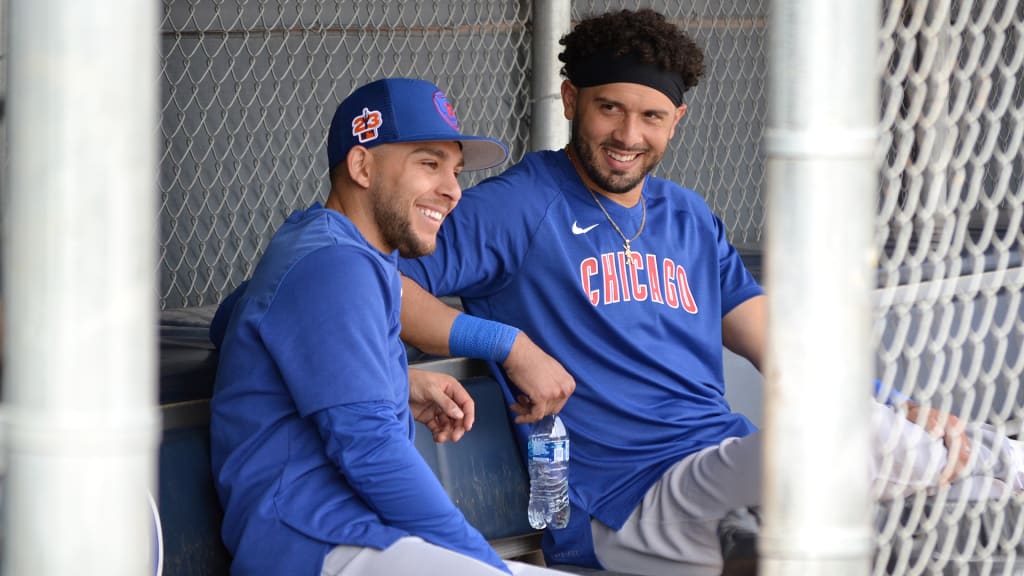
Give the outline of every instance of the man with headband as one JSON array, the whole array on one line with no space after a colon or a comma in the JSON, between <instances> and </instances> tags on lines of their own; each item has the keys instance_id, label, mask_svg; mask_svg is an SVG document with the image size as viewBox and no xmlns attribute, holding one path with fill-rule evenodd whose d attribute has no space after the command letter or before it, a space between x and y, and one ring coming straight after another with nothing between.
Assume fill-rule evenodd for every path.
<instances>
[{"instance_id":1,"label":"man with headband","mask_svg":"<svg viewBox=\"0 0 1024 576\"><path fill-rule=\"evenodd\" d=\"M459 208L441 227L435 254L398 263L405 276L402 312L403 338L427 352L489 359L521 424L559 412L570 434L570 519L567 528L546 530L543 545L548 564L574 564L640 574L720 574L723 566L717 526L730 511L759 503L761 452L754 426L745 416L732 412L724 396L723 345L761 367L765 346L765 297L726 237L724 226L697 193L652 175L687 109L684 95L703 73L703 53L692 40L655 11L640 10L611 13L582 21L564 39L562 100L573 134L566 149L527 154L520 163L466 191ZM919 471L894 471L893 491L917 489L947 480L960 461L947 462L942 440L915 426ZM875 417L898 431L912 425L880 403ZM461 296L466 315L447 307L420 287L438 296ZM1003 478L1022 486L1018 467L1006 466ZM1019 450L1004 441L1002 454L1011 459ZM950 417L950 438L963 434ZM517 426L522 446L526 430Z\"/></svg>"},{"instance_id":2,"label":"man with headband","mask_svg":"<svg viewBox=\"0 0 1024 576\"><path fill-rule=\"evenodd\" d=\"M724 398L722 342L759 365L762 347L760 326L764 308L761 290L727 240L722 224L696 192L652 176L687 109L683 94L698 83L703 71L703 53L694 42L656 11L619 11L582 21L564 39L562 101L573 130L570 144L563 150L530 153L511 169L466 191L459 208L442 226L434 255L400 262L401 272L433 294L462 296L467 315L433 305L435 300L407 279L403 299L403 338L428 352L494 359L518 387L506 390L521 423L558 411L570 432L570 519L567 528L545 531L544 547L547 564L575 564L643 574L681 573L682 567L721 574L717 525L729 510L757 502L759 474L736 474L729 463L739 460L758 470L758 443L740 441L756 429L746 417L732 412ZM540 354L519 350L518 339L529 345L525 333L567 368L571 376L535 359ZM524 331L498 337L492 321Z\"/></svg>"}]
</instances>

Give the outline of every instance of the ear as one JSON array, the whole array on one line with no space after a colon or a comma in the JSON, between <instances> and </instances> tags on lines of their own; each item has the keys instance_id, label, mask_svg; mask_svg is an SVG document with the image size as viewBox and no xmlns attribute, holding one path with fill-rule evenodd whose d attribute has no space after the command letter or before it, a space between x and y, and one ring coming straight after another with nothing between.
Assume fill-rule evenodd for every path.
<instances>
[{"instance_id":1,"label":"ear","mask_svg":"<svg viewBox=\"0 0 1024 576\"><path fill-rule=\"evenodd\" d=\"M578 94L578 88L568 80L564 80L561 86L561 94L565 118L570 121L574 120L576 105Z\"/></svg>"},{"instance_id":2,"label":"ear","mask_svg":"<svg viewBox=\"0 0 1024 576\"><path fill-rule=\"evenodd\" d=\"M673 138L675 134L676 128L683 117L686 113L688 109L687 104L684 103L677 107L674 113L674 118L671 129L669 139Z\"/></svg>"},{"instance_id":3,"label":"ear","mask_svg":"<svg viewBox=\"0 0 1024 576\"><path fill-rule=\"evenodd\" d=\"M350 179L356 184L363 188L369 188L372 178L374 158L370 150L360 145L357 145L350 149L346 158L346 164Z\"/></svg>"}]
</instances>

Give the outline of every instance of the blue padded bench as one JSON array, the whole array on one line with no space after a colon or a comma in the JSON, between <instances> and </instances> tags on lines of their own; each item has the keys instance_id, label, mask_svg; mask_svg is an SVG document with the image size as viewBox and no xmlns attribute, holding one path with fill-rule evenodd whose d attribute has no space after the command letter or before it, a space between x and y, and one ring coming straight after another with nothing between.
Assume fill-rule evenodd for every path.
<instances>
[{"instance_id":1,"label":"blue padded bench","mask_svg":"<svg viewBox=\"0 0 1024 576\"><path fill-rule=\"evenodd\" d=\"M213 346L207 336L206 327L212 311L197 310L165 312L160 329L160 400L163 423L163 434L159 454L159 502L164 544L164 574L168 576L217 576L229 574L229 555L220 538L222 510L215 492L210 465L209 422L209 401L213 388L217 357Z\"/></svg>"}]
</instances>

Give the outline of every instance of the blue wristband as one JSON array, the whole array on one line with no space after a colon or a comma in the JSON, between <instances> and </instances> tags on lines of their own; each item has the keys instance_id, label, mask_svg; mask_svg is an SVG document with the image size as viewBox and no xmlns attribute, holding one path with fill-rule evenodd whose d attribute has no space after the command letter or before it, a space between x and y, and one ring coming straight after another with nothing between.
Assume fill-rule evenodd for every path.
<instances>
[{"instance_id":1,"label":"blue wristband","mask_svg":"<svg viewBox=\"0 0 1024 576\"><path fill-rule=\"evenodd\" d=\"M520 330L516 328L498 322L482 319L466 314L459 314L453 323L449 337L449 351L452 356L461 356L503 362L507 357Z\"/></svg>"}]
</instances>

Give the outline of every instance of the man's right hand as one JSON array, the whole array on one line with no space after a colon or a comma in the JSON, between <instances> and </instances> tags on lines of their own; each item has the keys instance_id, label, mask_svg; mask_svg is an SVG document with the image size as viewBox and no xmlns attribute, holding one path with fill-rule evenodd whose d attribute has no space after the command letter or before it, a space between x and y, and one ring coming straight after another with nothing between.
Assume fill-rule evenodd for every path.
<instances>
[{"instance_id":1,"label":"man's right hand","mask_svg":"<svg viewBox=\"0 0 1024 576\"><path fill-rule=\"evenodd\" d=\"M510 352L503 364L504 369L511 381L522 393L510 408L517 414L516 423L529 423L537 421L547 415L558 413L574 390L576 385L574 379L560 363L541 349L524 333L520 332L516 339Z\"/></svg>"}]
</instances>

